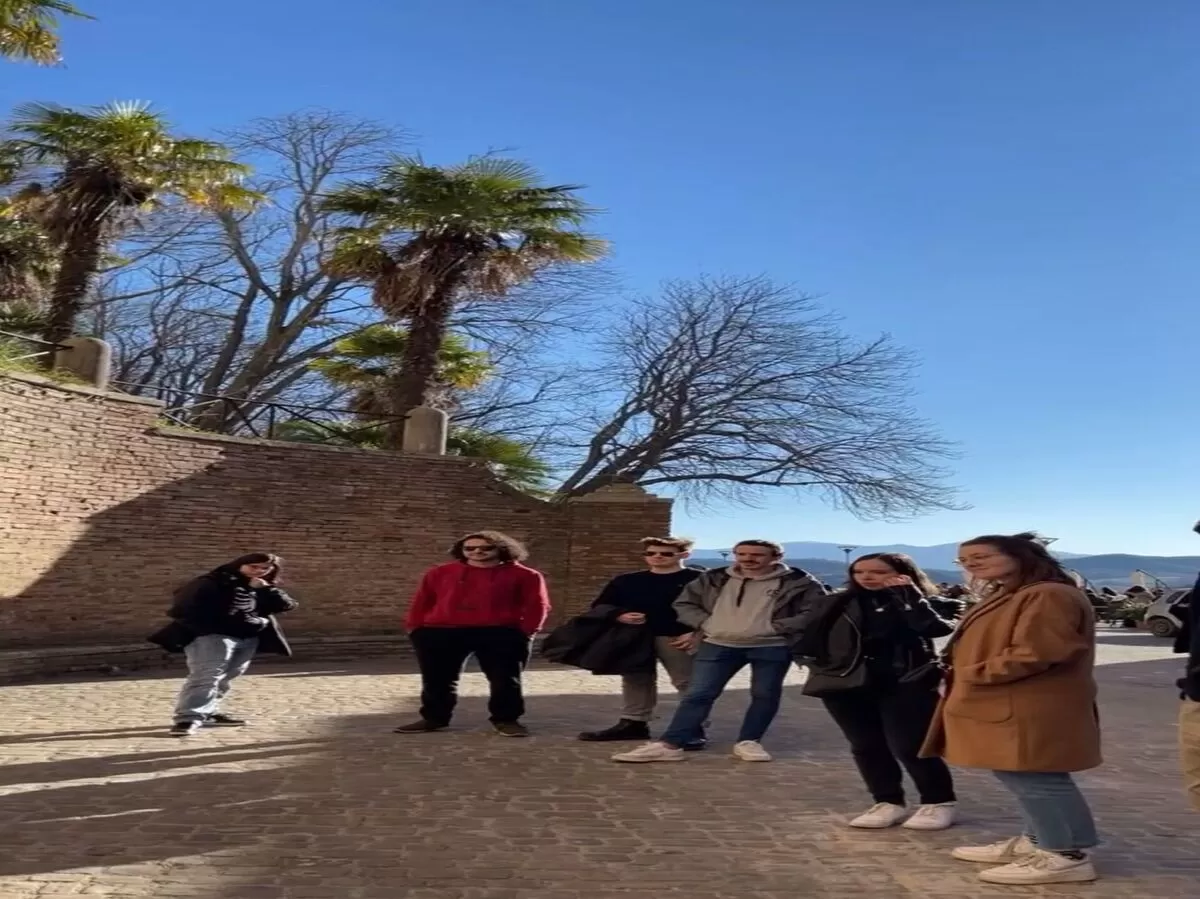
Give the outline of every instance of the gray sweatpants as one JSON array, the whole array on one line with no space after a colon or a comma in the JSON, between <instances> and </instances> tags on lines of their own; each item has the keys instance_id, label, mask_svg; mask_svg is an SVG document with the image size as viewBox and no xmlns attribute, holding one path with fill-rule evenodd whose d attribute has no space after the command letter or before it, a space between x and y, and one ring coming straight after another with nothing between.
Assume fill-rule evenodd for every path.
<instances>
[{"instance_id":1,"label":"gray sweatpants","mask_svg":"<svg viewBox=\"0 0 1200 899\"><path fill-rule=\"evenodd\" d=\"M649 722L652 718L658 697L657 682L657 670L653 671L622 675L622 693L623 705L622 718L637 721ZM687 690L693 666L693 655L670 646L673 637L655 637L655 655L662 664L676 690L682 694Z\"/></svg>"}]
</instances>

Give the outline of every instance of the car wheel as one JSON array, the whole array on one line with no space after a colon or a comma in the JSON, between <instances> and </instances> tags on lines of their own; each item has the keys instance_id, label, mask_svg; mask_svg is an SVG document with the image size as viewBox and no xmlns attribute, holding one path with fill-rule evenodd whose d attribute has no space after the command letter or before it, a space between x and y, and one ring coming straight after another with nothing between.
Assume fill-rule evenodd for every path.
<instances>
[{"instance_id":1,"label":"car wheel","mask_svg":"<svg viewBox=\"0 0 1200 899\"><path fill-rule=\"evenodd\" d=\"M1158 617L1149 620L1147 624L1147 628L1151 634L1157 637L1164 638L1171 638L1177 635L1178 629L1174 623L1166 618Z\"/></svg>"}]
</instances>

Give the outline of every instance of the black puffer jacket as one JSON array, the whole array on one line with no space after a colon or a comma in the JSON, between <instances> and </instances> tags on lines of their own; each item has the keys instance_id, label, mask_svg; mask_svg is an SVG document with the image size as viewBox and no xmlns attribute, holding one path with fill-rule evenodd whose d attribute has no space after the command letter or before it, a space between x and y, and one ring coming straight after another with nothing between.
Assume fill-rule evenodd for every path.
<instances>
[{"instance_id":1,"label":"black puffer jacket","mask_svg":"<svg viewBox=\"0 0 1200 899\"><path fill-rule=\"evenodd\" d=\"M629 674L654 671L656 663L653 633L645 625L627 625L616 621L616 617L626 610L615 606L601 604L555 628L544 640L541 647L542 656L552 662L585 669L599 675Z\"/></svg>"},{"instance_id":2,"label":"black puffer jacket","mask_svg":"<svg viewBox=\"0 0 1200 899\"><path fill-rule=\"evenodd\" d=\"M863 606L857 591L846 590L823 597L807 609L796 635L789 643L796 661L810 670L803 691L807 695L818 696L866 685L871 672L864 646ZM890 657L885 661L899 680L925 669L931 671L937 655L932 640L952 633L953 625L940 616L921 593L911 586L872 592L876 603L889 603L894 614L896 641L886 648Z\"/></svg>"},{"instance_id":3,"label":"black puffer jacket","mask_svg":"<svg viewBox=\"0 0 1200 899\"><path fill-rule=\"evenodd\" d=\"M237 638L259 637L259 652L291 656L291 650L274 616L295 609L298 603L280 588L273 586L258 588L251 587L248 579L235 570L222 567L180 586L168 614L173 623L150 636L148 640L172 651L181 651L194 637L215 634Z\"/></svg>"},{"instance_id":4,"label":"black puffer jacket","mask_svg":"<svg viewBox=\"0 0 1200 899\"><path fill-rule=\"evenodd\" d=\"M1174 651L1178 653L1186 653L1188 657L1184 674L1177 682L1183 696L1195 702L1200 702L1200 578L1191 592L1183 619L1183 626L1175 641Z\"/></svg>"}]
</instances>

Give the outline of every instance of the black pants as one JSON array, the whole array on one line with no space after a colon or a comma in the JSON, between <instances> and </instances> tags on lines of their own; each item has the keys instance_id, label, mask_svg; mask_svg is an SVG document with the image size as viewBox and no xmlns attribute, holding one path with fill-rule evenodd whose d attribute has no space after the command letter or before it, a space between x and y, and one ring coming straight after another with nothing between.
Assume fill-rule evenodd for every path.
<instances>
[{"instance_id":1,"label":"black pants","mask_svg":"<svg viewBox=\"0 0 1200 899\"><path fill-rule=\"evenodd\" d=\"M850 743L853 756L862 777L875 802L883 802L901 805L905 803L902 769L906 770L915 784L922 804L941 804L955 801L952 777L944 762L937 758L921 759L918 754L932 720L938 700L937 692L929 688L894 684L885 684L852 689L822 697L823 703Z\"/></svg>"},{"instance_id":2,"label":"black pants","mask_svg":"<svg viewBox=\"0 0 1200 899\"><path fill-rule=\"evenodd\" d=\"M488 627L435 628L419 628L410 635L422 676L421 718L443 727L450 722L457 700L459 681L468 657L474 655L490 685L489 712L492 722L516 722L525 712L521 678L530 654L530 639L515 628Z\"/></svg>"}]
</instances>

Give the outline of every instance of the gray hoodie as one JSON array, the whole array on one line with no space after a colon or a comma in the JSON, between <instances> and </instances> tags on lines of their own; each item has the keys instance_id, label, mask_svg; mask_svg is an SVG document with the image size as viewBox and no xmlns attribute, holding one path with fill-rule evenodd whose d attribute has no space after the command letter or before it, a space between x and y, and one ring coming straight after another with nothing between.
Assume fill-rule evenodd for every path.
<instances>
[{"instance_id":1,"label":"gray hoodie","mask_svg":"<svg viewBox=\"0 0 1200 899\"><path fill-rule=\"evenodd\" d=\"M788 631L785 622L826 591L805 572L780 563L759 575L746 578L736 566L708 572L687 586L674 605L681 623L703 633L707 642L725 646L744 647L784 645Z\"/></svg>"}]
</instances>

